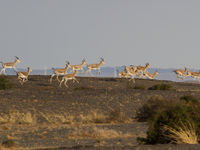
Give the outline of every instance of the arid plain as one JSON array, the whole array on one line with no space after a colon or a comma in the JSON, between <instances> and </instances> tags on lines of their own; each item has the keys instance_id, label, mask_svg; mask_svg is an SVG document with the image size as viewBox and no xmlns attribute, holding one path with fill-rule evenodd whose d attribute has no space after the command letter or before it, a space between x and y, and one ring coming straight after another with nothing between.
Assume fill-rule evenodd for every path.
<instances>
[{"instance_id":1,"label":"arid plain","mask_svg":"<svg viewBox=\"0 0 200 150\"><path fill-rule=\"evenodd\" d=\"M78 83L68 82L69 89L63 85L60 89L58 82L54 79L51 85L49 81L50 76L31 75L28 82L21 85L15 76L3 76L13 84L12 88L4 90L0 90L0 125L1 149L5 148L20 149L138 149L187 149L200 149L200 145L175 145L171 144L161 145L141 145L136 141L137 137L145 137L148 126L146 122L139 122L135 119L137 110L149 99L153 96L158 96L173 99L178 99L184 95L193 95L200 100L200 84L168 81L141 79L136 79L135 83L128 81L128 79L111 78L77 77ZM148 88L159 83L163 83L171 85L172 89L163 91L159 90L148 90Z\"/></svg>"}]
</instances>

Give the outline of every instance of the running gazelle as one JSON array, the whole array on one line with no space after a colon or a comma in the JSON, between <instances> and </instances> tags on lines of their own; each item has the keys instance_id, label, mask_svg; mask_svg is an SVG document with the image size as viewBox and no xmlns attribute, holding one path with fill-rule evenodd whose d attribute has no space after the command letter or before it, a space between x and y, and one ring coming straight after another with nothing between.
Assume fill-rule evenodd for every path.
<instances>
[{"instance_id":1,"label":"running gazelle","mask_svg":"<svg viewBox=\"0 0 200 150\"><path fill-rule=\"evenodd\" d=\"M67 60L66 62L66 64L65 68L54 69L53 67L53 74L52 74L50 79L50 83L52 83L52 80L55 75L56 77L56 78L58 81L59 83L60 81L58 77L58 76L63 75L64 75L68 72L66 71L70 68L70 64Z\"/></svg>"},{"instance_id":2,"label":"running gazelle","mask_svg":"<svg viewBox=\"0 0 200 150\"><path fill-rule=\"evenodd\" d=\"M17 77L19 81L21 84L22 86L24 82L28 81L28 77L30 73L31 71L32 73L32 70L29 66L27 69L27 72L15 72L17 73Z\"/></svg>"},{"instance_id":3,"label":"running gazelle","mask_svg":"<svg viewBox=\"0 0 200 150\"><path fill-rule=\"evenodd\" d=\"M86 73L88 73L89 72L93 77L93 74L91 72L93 70L98 70L99 75L101 73L100 69L101 65L103 65L105 63L103 58L100 58L100 62L97 64L88 64L87 67L88 69Z\"/></svg>"},{"instance_id":4,"label":"running gazelle","mask_svg":"<svg viewBox=\"0 0 200 150\"><path fill-rule=\"evenodd\" d=\"M5 71L7 68L12 68L16 71L17 71L15 65L18 63L20 63L20 61L18 57L16 56L14 57L16 58L15 61L11 62L6 62L6 63L0 62L1 63L2 63L2 67L3 67L0 73L0 74L5 73L3 74L7 75Z\"/></svg>"},{"instance_id":5,"label":"running gazelle","mask_svg":"<svg viewBox=\"0 0 200 150\"><path fill-rule=\"evenodd\" d=\"M78 84L80 82L75 78L76 74L77 76L78 70L75 70L74 73L70 74L67 74L63 76L61 81L60 82L59 87L61 87L63 81L64 83L64 85L68 88L67 84L66 84L68 80L73 80L73 83L75 80Z\"/></svg>"},{"instance_id":6,"label":"running gazelle","mask_svg":"<svg viewBox=\"0 0 200 150\"><path fill-rule=\"evenodd\" d=\"M81 64L77 65L72 65L71 67L72 71L79 70L77 71L82 70L82 74L84 72L83 67L86 63L86 61L87 60L83 59Z\"/></svg>"}]
</instances>

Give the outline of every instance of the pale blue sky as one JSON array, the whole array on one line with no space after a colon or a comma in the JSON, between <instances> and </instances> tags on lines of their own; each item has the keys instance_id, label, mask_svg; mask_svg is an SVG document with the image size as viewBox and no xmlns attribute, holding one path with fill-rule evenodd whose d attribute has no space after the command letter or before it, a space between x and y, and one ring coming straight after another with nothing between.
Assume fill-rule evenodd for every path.
<instances>
[{"instance_id":1,"label":"pale blue sky","mask_svg":"<svg viewBox=\"0 0 200 150\"><path fill-rule=\"evenodd\" d=\"M117 66L134 64L141 65L149 62L152 67L169 68L181 68L185 66L200 69L200 0L0 0L0 61L12 61L15 55L21 58L21 63L16 66L21 68L29 66L35 69L43 69L45 66L49 68L54 67L63 67L66 59L72 64L79 64L84 57L88 63L94 63L98 62L100 57L104 57L106 63L105 66Z\"/></svg>"}]
</instances>

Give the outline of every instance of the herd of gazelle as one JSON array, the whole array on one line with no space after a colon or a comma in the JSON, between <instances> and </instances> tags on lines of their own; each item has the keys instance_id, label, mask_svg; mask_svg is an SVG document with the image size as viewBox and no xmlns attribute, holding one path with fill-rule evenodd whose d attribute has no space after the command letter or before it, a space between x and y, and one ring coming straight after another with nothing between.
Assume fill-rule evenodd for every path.
<instances>
[{"instance_id":1,"label":"herd of gazelle","mask_svg":"<svg viewBox=\"0 0 200 150\"><path fill-rule=\"evenodd\" d=\"M79 82L75 77L78 73L78 71L82 70L82 74L84 72L83 67L85 64L86 66L86 61L87 60L83 59L81 64L75 65L70 65L70 64L67 60L65 68L61 68L57 69L51 68L53 69L53 73L50 78L50 83L52 83L52 80L55 75L59 83L60 88L61 86L64 81L64 84L67 88L67 81L69 80L73 80L73 82ZM148 67L149 69L150 67L149 63L146 63L145 66L135 66L131 65L129 66L125 66L124 70L120 72L118 70L118 76L121 78L130 78L134 83L135 81L135 77L143 78L145 77L151 79L153 79L159 74L156 70L153 74L147 71ZM7 63L0 62L2 64L2 68L0 74L4 73L4 75L7 75L5 71L5 70L9 68L13 68L17 75L17 78L21 84L22 84L27 81L28 81L28 77L30 73L32 71L30 67L27 68L27 72L17 72L16 67L15 67L17 63L20 63L19 57L15 56L15 60L12 62L5 62ZM185 67L185 70L177 69L174 71L176 74L178 79L184 80L185 78L189 76L195 79L196 79L200 80L200 72L193 72L189 71L189 69ZM93 75L91 71L94 70L98 70L98 73L101 73L100 68L104 63L104 59L102 58L100 58L100 62L96 64L87 64L87 69L86 73L91 73L89 74L93 76ZM72 72L74 73L69 73L67 72L70 67ZM59 80L59 76L63 76L61 81Z\"/></svg>"},{"instance_id":2,"label":"herd of gazelle","mask_svg":"<svg viewBox=\"0 0 200 150\"><path fill-rule=\"evenodd\" d=\"M158 73L156 70L153 74L147 71L147 70L150 66L149 63L146 63L145 66L135 66L131 65L129 66L125 66L124 70L121 72L118 71L118 76L121 78L130 78L130 81L131 79L134 83L135 82L134 78L137 77L141 78L142 76L142 78L145 77L150 79L154 79L158 74Z\"/></svg>"},{"instance_id":3,"label":"herd of gazelle","mask_svg":"<svg viewBox=\"0 0 200 150\"><path fill-rule=\"evenodd\" d=\"M185 70L177 69L174 71L176 74L178 79L183 80L187 77L192 77L194 79L198 79L200 82L200 72L193 72L189 71L189 69L185 67Z\"/></svg>"}]
</instances>

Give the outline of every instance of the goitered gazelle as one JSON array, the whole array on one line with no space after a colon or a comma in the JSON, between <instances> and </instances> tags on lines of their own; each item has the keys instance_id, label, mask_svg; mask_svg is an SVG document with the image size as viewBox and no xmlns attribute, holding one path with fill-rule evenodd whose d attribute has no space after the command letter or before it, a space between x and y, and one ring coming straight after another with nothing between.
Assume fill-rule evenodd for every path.
<instances>
[{"instance_id":1,"label":"goitered gazelle","mask_svg":"<svg viewBox=\"0 0 200 150\"><path fill-rule=\"evenodd\" d=\"M78 72L78 70L75 70L74 73L70 74L68 74L64 75L61 81L60 82L59 87L61 87L63 81L64 83L64 85L68 88L67 84L66 84L68 80L73 80L73 83L75 80L78 84L79 82L75 77Z\"/></svg>"},{"instance_id":2,"label":"goitered gazelle","mask_svg":"<svg viewBox=\"0 0 200 150\"><path fill-rule=\"evenodd\" d=\"M188 75L186 76L191 76L193 78L198 80L199 82L200 80L200 72L193 72L189 71L189 68L188 70Z\"/></svg>"},{"instance_id":3,"label":"goitered gazelle","mask_svg":"<svg viewBox=\"0 0 200 150\"><path fill-rule=\"evenodd\" d=\"M150 66L149 63L146 63L145 66L134 66L134 70L138 72L136 73L138 73L140 78L142 76L143 78L143 76L146 71Z\"/></svg>"},{"instance_id":4,"label":"goitered gazelle","mask_svg":"<svg viewBox=\"0 0 200 150\"><path fill-rule=\"evenodd\" d=\"M16 71L15 72L17 71L15 65L18 63L20 63L20 61L18 57L16 55L15 58L16 58L14 62L9 62L5 63L1 62L0 63L2 63L2 67L3 67L0 73L1 74L4 72L5 75L7 75L5 71L7 68L12 68Z\"/></svg>"},{"instance_id":5,"label":"goitered gazelle","mask_svg":"<svg viewBox=\"0 0 200 150\"><path fill-rule=\"evenodd\" d=\"M56 79L57 79L59 83L60 81L58 77L58 76L63 75L65 75L67 71L70 67L70 63L67 61L66 60L66 64L65 68L61 68L57 69L52 68L53 70L53 74L52 74L50 79L50 83L52 83L52 80L55 75L56 75Z\"/></svg>"},{"instance_id":6,"label":"goitered gazelle","mask_svg":"<svg viewBox=\"0 0 200 150\"><path fill-rule=\"evenodd\" d=\"M135 79L134 79L137 74L138 74L136 69L131 66L126 66L127 73L131 76L131 79L128 81L132 80L135 84Z\"/></svg>"},{"instance_id":7,"label":"goitered gazelle","mask_svg":"<svg viewBox=\"0 0 200 150\"><path fill-rule=\"evenodd\" d=\"M131 75L127 72L126 67L124 70L120 72L117 70L117 75L118 73L119 78L129 78L130 76Z\"/></svg>"},{"instance_id":8,"label":"goitered gazelle","mask_svg":"<svg viewBox=\"0 0 200 150\"><path fill-rule=\"evenodd\" d=\"M153 74L147 71L144 73L144 76L150 79L153 79L159 74L157 70L153 73Z\"/></svg>"},{"instance_id":9,"label":"goitered gazelle","mask_svg":"<svg viewBox=\"0 0 200 150\"><path fill-rule=\"evenodd\" d=\"M86 63L86 61L87 60L83 59L81 64L77 65L72 65L71 67L72 71L79 70L77 71L82 70L82 74L84 72L83 67Z\"/></svg>"},{"instance_id":10,"label":"goitered gazelle","mask_svg":"<svg viewBox=\"0 0 200 150\"><path fill-rule=\"evenodd\" d=\"M97 64L88 64L87 67L88 69L86 73L88 73L89 72L93 77L93 74L91 72L93 70L98 70L99 75L101 73L100 68L101 65L105 64L104 59L102 58L100 58L100 62Z\"/></svg>"},{"instance_id":11,"label":"goitered gazelle","mask_svg":"<svg viewBox=\"0 0 200 150\"><path fill-rule=\"evenodd\" d=\"M22 86L24 82L28 81L28 77L30 73L31 72L32 72L31 68L29 66L27 69L27 72L15 72L17 73L17 77L19 81L21 84Z\"/></svg>"},{"instance_id":12,"label":"goitered gazelle","mask_svg":"<svg viewBox=\"0 0 200 150\"><path fill-rule=\"evenodd\" d=\"M190 70L185 67L185 70L178 69L174 70L174 71L177 76L177 78L182 80L186 78L188 75L188 71Z\"/></svg>"}]
</instances>

